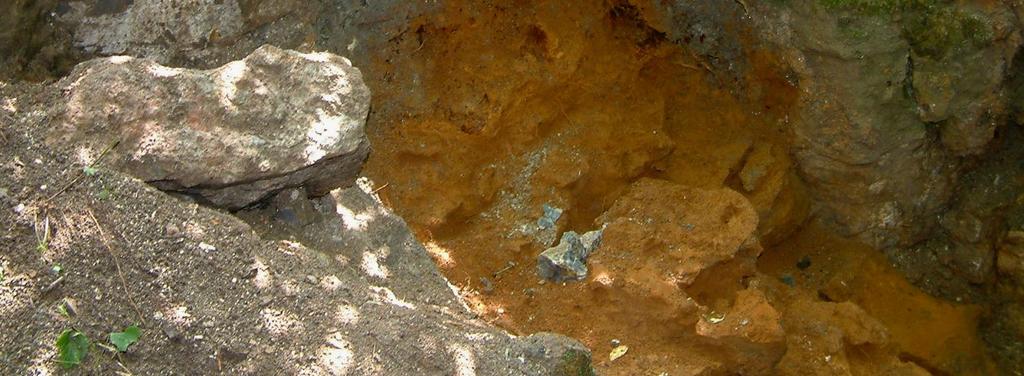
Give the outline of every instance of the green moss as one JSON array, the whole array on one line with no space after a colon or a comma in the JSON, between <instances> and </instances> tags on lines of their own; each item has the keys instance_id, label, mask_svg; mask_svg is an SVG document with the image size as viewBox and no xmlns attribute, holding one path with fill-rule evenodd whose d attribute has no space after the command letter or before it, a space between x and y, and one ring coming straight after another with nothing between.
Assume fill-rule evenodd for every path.
<instances>
[{"instance_id":1,"label":"green moss","mask_svg":"<svg viewBox=\"0 0 1024 376\"><path fill-rule=\"evenodd\" d=\"M969 49L982 47L992 39L992 28L982 15L972 13L950 0L817 0L826 8L835 11L847 11L859 16L897 16L902 26L902 34L910 44L916 54L942 60L958 49Z\"/></svg>"},{"instance_id":2,"label":"green moss","mask_svg":"<svg viewBox=\"0 0 1024 376\"><path fill-rule=\"evenodd\" d=\"M819 0L822 5L831 10L848 10L867 15L881 15L897 11L903 8L904 4L914 0Z\"/></svg>"},{"instance_id":3,"label":"green moss","mask_svg":"<svg viewBox=\"0 0 1024 376\"><path fill-rule=\"evenodd\" d=\"M595 376L595 373L591 365L591 359L590 355L583 351L575 350L569 350L563 353L560 374L562 376Z\"/></svg>"},{"instance_id":4,"label":"green moss","mask_svg":"<svg viewBox=\"0 0 1024 376\"><path fill-rule=\"evenodd\" d=\"M977 48L982 47L992 39L992 33L991 26L981 17L952 6L928 7L909 14L903 24L903 33L917 54L938 59L946 57L954 50L964 48Z\"/></svg>"}]
</instances>

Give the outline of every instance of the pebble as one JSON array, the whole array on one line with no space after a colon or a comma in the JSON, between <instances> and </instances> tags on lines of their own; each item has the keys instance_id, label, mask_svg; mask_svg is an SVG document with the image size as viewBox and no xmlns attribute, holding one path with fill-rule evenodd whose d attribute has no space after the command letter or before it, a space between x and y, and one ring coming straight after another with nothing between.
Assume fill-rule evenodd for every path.
<instances>
[{"instance_id":1,"label":"pebble","mask_svg":"<svg viewBox=\"0 0 1024 376\"><path fill-rule=\"evenodd\" d=\"M171 340L175 340L178 338L179 334L178 330L171 325L167 324L162 326L162 330L167 337Z\"/></svg>"},{"instance_id":2,"label":"pebble","mask_svg":"<svg viewBox=\"0 0 1024 376\"><path fill-rule=\"evenodd\" d=\"M202 250L208 252L216 251L217 249L216 247L210 244L203 242L202 242L197 246Z\"/></svg>"},{"instance_id":3,"label":"pebble","mask_svg":"<svg viewBox=\"0 0 1024 376\"><path fill-rule=\"evenodd\" d=\"M483 288L483 292L488 295L492 294L495 290L493 283L489 279L485 277L481 277L480 280L481 283Z\"/></svg>"},{"instance_id":4,"label":"pebble","mask_svg":"<svg viewBox=\"0 0 1024 376\"><path fill-rule=\"evenodd\" d=\"M265 296L261 298L261 304L262 306L266 306L270 304L273 300L273 297L271 296Z\"/></svg>"},{"instance_id":5,"label":"pebble","mask_svg":"<svg viewBox=\"0 0 1024 376\"><path fill-rule=\"evenodd\" d=\"M614 347L618 347L620 344L621 346L621 341L618 339L612 339L610 342L611 346Z\"/></svg>"},{"instance_id":6,"label":"pebble","mask_svg":"<svg viewBox=\"0 0 1024 376\"><path fill-rule=\"evenodd\" d=\"M317 279L315 276L311 275L307 275L306 278L306 282L307 282L314 285L317 283Z\"/></svg>"},{"instance_id":7,"label":"pebble","mask_svg":"<svg viewBox=\"0 0 1024 376\"><path fill-rule=\"evenodd\" d=\"M181 232L180 228L176 225L172 223L170 223L165 226L164 233L165 237L170 238L174 238L178 237L181 233Z\"/></svg>"}]
</instances>

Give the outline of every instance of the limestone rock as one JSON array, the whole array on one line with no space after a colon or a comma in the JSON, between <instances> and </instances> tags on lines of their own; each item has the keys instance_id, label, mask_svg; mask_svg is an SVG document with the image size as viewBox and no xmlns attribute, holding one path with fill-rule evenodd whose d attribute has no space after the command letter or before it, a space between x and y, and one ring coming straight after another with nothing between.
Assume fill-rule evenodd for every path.
<instances>
[{"instance_id":1,"label":"limestone rock","mask_svg":"<svg viewBox=\"0 0 1024 376\"><path fill-rule=\"evenodd\" d=\"M337 186L349 184L361 168L370 148L363 130L371 96L359 72L346 58L326 53L305 54L264 45L244 59L211 70L201 71L165 67L150 60L115 57L84 62L68 77L56 84L69 98L61 123L54 127L50 141L75 146L86 159L94 159L116 141L121 142L109 152L104 162L163 189L196 194L216 206L234 209L244 207L285 188L305 186L311 194L323 194Z\"/></svg>"}]
</instances>

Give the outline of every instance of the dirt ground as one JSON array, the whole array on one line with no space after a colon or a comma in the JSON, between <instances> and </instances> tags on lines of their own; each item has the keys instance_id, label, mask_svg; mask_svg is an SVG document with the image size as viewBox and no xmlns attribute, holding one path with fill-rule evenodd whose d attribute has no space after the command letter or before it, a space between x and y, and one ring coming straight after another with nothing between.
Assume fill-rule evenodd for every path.
<instances>
[{"instance_id":1,"label":"dirt ground","mask_svg":"<svg viewBox=\"0 0 1024 376\"><path fill-rule=\"evenodd\" d=\"M0 239L0 374L23 375L81 374L86 375L278 374L301 375L379 374L560 374L589 370L589 351L567 337L544 333L516 338L490 325L468 310L459 300L400 218L381 207L375 196L357 188L337 190L323 200L332 214L338 205L371 214L363 228L352 230L340 225L320 232L359 238L364 247L346 247L347 255L327 254L294 241L263 239L254 229L231 213L202 206L184 196L173 196L107 167L103 160L83 165L81 148L53 149L42 142L50 131L44 110L62 107L62 94L44 91L42 86L0 84L0 102L12 120L0 122ZM77 330L90 339L89 351L79 366L64 370L54 342L64 330ZM114 351L107 336L133 325L141 327L141 337L124 352ZM359 264L365 248L390 248L390 255L381 255L371 270Z\"/></svg>"}]
</instances>

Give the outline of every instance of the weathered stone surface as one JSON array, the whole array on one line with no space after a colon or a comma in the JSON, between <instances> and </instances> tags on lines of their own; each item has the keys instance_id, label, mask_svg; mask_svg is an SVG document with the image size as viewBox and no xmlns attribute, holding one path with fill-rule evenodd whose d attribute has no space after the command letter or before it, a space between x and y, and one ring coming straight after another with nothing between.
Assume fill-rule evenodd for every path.
<instances>
[{"instance_id":1,"label":"weathered stone surface","mask_svg":"<svg viewBox=\"0 0 1024 376\"><path fill-rule=\"evenodd\" d=\"M591 366L592 359L590 350L579 343L564 336L556 334L542 332L531 335L522 339L527 350L529 362L536 364L538 368L550 370L548 374L552 376L594 376L595 373Z\"/></svg>"},{"instance_id":2,"label":"weathered stone surface","mask_svg":"<svg viewBox=\"0 0 1024 376\"><path fill-rule=\"evenodd\" d=\"M73 50L68 32L62 25L56 24L51 20L58 0L13 0L0 3L0 33L0 79L6 80L17 79L40 81L53 78L70 70L79 58L77 52Z\"/></svg>"},{"instance_id":3,"label":"weathered stone surface","mask_svg":"<svg viewBox=\"0 0 1024 376\"><path fill-rule=\"evenodd\" d=\"M696 333L719 345L733 357L737 358L736 363L740 365L742 372L748 374L770 374L774 365L786 351L785 341L786 333L781 324L781 315L768 301L762 291L748 288L737 293L735 302L728 312L704 314L696 325Z\"/></svg>"},{"instance_id":4,"label":"weathered stone surface","mask_svg":"<svg viewBox=\"0 0 1024 376\"><path fill-rule=\"evenodd\" d=\"M240 211L239 216L249 221L264 237L295 240L293 248L300 253L315 253L318 260L327 260L332 266L354 277L354 281L345 280L345 290L361 291L368 289L368 296L355 296L353 302L365 302L345 310L360 328L379 326L369 338L379 338L378 343L395 346L407 361L395 361L384 364L389 374L428 373L457 374L472 372L492 374L533 374L557 376L593 375L590 350L577 341L558 334L538 333L523 337L514 337L502 331L465 318L470 312L444 278L402 218L384 207L368 179L360 179L355 187L334 190L327 196L313 200L287 191L276 197L265 209ZM267 222L271 215L296 207L313 207L312 211L302 210L298 220L308 224L301 226L279 217ZM457 337L466 339L440 343L424 349L415 341ZM433 321L427 315L442 315L443 326ZM405 320L423 320L414 325ZM436 353L451 355L437 358Z\"/></svg>"},{"instance_id":5,"label":"weathered stone surface","mask_svg":"<svg viewBox=\"0 0 1024 376\"><path fill-rule=\"evenodd\" d=\"M588 270L586 261L590 254L599 247L602 239L603 229L586 232L581 236L571 230L563 233L559 244L546 250L539 255L537 267L538 275L542 278L558 282L584 280L587 276Z\"/></svg>"},{"instance_id":6,"label":"weathered stone surface","mask_svg":"<svg viewBox=\"0 0 1024 376\"><path fill-rule=\"evenodd\" d=\"M1000 4L983 10L944 4L953 20L932 20L930 11L911 10L901 19L888 11L874 12L853 6L828 6L814 0L792 1L784 5L754 2L761 35L779 47L796 74L802 91L795 127L795 154L801 174L829 220L845 233L878 247L913 244L927 236L951 195L962 162L956 156L976 153L987 144L1004 106L999 94L1013 53L1020 42L1008 8ZM913 22L950 22L958 36L968 21L986 20L977 27L986 29L959 39L932 40L936 36L914 28Z\"/></svg>"},{"instance_id":7,"label":"weathered stone surface","mask_svg":"<svg viewBox=\"0 0 1024 376\"><path fill-rule=\"evenodd\" d=\"M997 268L1000 273L1018 282L1024 282L1024 231L1010 231L1000 245L997 257Z\"/></svg>"},{"instance_id":8,"label":"weathered stone surface","mask_svg":"<svg viewBox=\"0 0 1024 376\"><path fill-rule=\"evenodd\" d=\"M68 103L59 123L52 128L51 141L79 147L84 159L94 159L116 141L120 141L103 161L164 189L197 194L214 205L236 210L284 188L304 186L313 194L322 194L355 178L370 149L363 130L371 96L359 73L346 58L326 53L304 54L265 45L244 59L205 72L165 67L150 60L121 57L94 60L81 65L68 77L56 85L68 95Z\"/></svg>"},{"instance_id":9,"label":"weathered stone surface","mask_svg":"<svg viewBox=\"0 0 1024 376\"><path fill-rule=\"evenodd\" d=\"M744 250L752 250L755 258L760 251L755 232L759 219L749 201L737 192L727 189L706 190L688 187L661 180L640 179L603 214L597 219L597 223L607 223L603 238L601 257L619 257L626 252L651 269L683 286L689 286L702 273L745 254Z\"/></svg>"},{"instance_id":10,"label":"weathered stone surface","mask_svg":"<svg viewBox=\"0 0 1024 376\"><path fill-rule=\"evenodd\" d=\"M314 1L273 0L139 0L129 1L69 2L55 20L71 29L75 46L87 53L100 56L123 55L150 58L160 63L201 68L210 68L241 58L261 45L269 43L289 48L298 48L304 43L310 46L316 35L314 28L321 2Z\"/></svg>"},{"instance_id":11,"label":"weathered stone surface","mask_svg":"<svg viewBox=\"0 0 1024 376\"><path fill-rule=\"evenodd\" d=\"M786 310L783 319L786 324L787 332L797 332L803 335L788 335L786 352L775 369L777 373L783 375L826 374L850 374L852 369L848 353L855 347L868 345L883 346L889 342L888 329L858 306L850 302L839 303L815 301L802 297L797 300ZM895 359L887 359L881 358L876 366L889 372L894 372L890 368L906 368ZM928 373L913 372L896 374L913 374L922 375ZM886 361L896 362L897 364L883 366ZM829 355L821 357L822 352Z\"/></svg>"}]
</instances>

